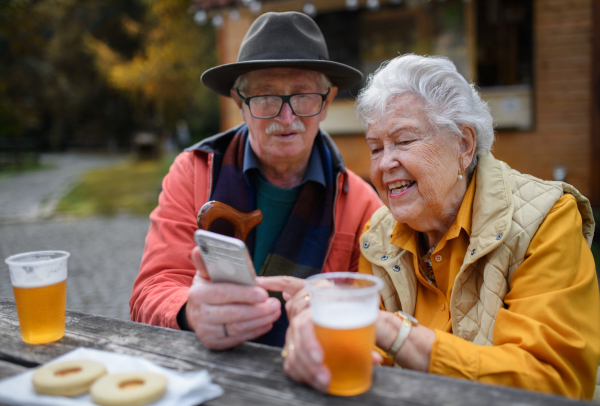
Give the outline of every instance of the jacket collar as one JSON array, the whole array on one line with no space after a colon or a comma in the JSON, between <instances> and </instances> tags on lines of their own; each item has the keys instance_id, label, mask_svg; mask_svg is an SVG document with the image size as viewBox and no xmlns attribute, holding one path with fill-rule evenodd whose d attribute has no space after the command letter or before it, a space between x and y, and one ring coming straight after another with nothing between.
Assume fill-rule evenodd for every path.
<instances>
[{"instance_id":1,"label":"jacket collar","mask_svg":"<svg viewBox=\"0 0 600 406\"><path fill-rule=\"evenodd\" d=\"M476 174L476 187L473 205L471 237L468 251L464 262L472 262L492 251L505 240L511 227L514 208L511 185L506 169L502 166L501 162L496 160L491 153L479 156Z\"/></svg>"},{"instance_id":2,"label":"jacket collar","mask_svg":"<svg viewBox=\"0 0 600 406\"><path fill-rule=\"evenodd\" d=\"M463 268L487 254L505 241L510 230L514 209L511 186L507 170L490 154L480 156L475 177L476 186L472 207L472 216L470 240L469 247L465 257ZM378 257L380 251L392 256L397 254L403 249L391 242L394 237L395 223L389 209L385 208L385 215L381 215L376 222L371 222L368 234L378 236L370 239L377 241L381 236L386 235L380 249L372 249L362 253L374 264L384 266L387 262L381 262ZM370 257L371 252L376 254Z\"/></svg>"}]
</instances>

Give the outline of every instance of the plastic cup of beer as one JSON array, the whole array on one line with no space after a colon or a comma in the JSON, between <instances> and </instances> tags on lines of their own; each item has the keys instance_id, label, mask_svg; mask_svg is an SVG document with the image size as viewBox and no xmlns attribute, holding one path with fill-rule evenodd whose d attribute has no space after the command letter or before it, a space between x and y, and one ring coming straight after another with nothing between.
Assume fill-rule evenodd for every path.
<instances>
[{"instance_id":1,"label":"plastic cup of beer","mask_svg":"<svg viewBox=\"0 0 600 406\"><path fill-rule=\"evenodd\" d=\"M65 328L67 261L70 254L64 251L38 251L19 254L8 257L5 261L8 265L16 304L22 339L26 344L42 344L58 340L64 336Z\"/></svg>"},{"instance_id":2,"label":"plastic cup of beer","mask_svg":"<svg viewBox=\"0 0 600 406\"><path fill-rule=\"evenodd\" d=\"M366 392L372 385L372 354L376 338L375 323L378 317L380 299L379 292L383 287L383 282L376 276L365 274L346 272L334 272L315 275L306 279L306 287L310 294L310 307L316 335L324 351L324 362L330 370L332 379L327 393L342 396L351 396Z\"/></svg>"}]
</instances>

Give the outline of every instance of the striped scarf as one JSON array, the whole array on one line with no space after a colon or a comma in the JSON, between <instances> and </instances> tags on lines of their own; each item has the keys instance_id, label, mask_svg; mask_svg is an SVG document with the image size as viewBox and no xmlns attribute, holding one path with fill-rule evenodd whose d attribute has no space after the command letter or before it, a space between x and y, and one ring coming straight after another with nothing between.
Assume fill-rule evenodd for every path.
<instances>
[{"instance_id":1,"label":"striped scarf","mask_svg":"<svg viewBox=\"0 0 600 406\"><path fill-rule=\"evenodd\" d=\"M303 185L298 198L286 223L271 249L259 273L262 276L287 275L304 278L321 272L326 256L333 224L334 188L331 153L323 141L319 132L315 140L321 154L326 181L326 188L317 182L308 181ZM210 199L227 204L241 212L247 213L256 209L256 203L254 186L249 178L244 176L243 169L244 150L248 133L247 126L243 125L238 130L226 150L219 170L214 172L219 174ZM232 235L230 226L216 221L211 227L211 231ZM254 253L254 242L255 234L254 229L249 235L246 242L250 253ZM262 213L266 216L270 213Z\"/></svg>"}]
</instances>

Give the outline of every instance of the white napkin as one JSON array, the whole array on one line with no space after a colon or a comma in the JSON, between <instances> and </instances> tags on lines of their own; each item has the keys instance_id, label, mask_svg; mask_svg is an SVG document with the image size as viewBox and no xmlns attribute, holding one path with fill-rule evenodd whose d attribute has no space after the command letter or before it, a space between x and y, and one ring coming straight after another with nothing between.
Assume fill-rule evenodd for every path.
<instances>
[{"instance_id":1,"label":"white napkin","mask_svg":"<svg viewBox=\"0 0 600 406\"><path fill-rule=\"evenodd\" d=\"M185 406L190 406L199 404L222 395L224 391L219 385L212 383L208 372L204 370L185 373L179 373L157 365L145 359L133 356L80 347L49 362L51 363L75 360L92 360L102 363L106 367L108 374L141 371L158 373L166 377L168 381L167 388L162 398L152 404L152 406L168 406L172 405ZM18 375L0 381L0 403L11 405L36 405L98 406L92 402L90 393L75 397L66 397L42 395L35 392L31 381L34 369L32 369Z\"/></svg>"}]
</instances>

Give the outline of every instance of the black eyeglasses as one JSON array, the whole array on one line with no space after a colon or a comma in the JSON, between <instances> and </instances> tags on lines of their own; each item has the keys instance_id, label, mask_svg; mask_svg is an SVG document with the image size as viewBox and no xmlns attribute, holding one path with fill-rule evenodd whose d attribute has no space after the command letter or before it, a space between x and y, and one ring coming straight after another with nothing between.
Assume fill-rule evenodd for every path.
<instances>
[{"instance_id":1,"label":"black eyeglasses","mask_svg":"<svg viewBox=\"0 0 600 406\"><path fill-rule=\"evenodd\" d=\"M316 115L321 112L323 104L330 92L330 87L326 94L314 93L305 93L282 96L278 95L262 95L245 98L240 94L239 89L236 89L238 95L243 102L248 105L251 114L254 118L263 119L274 118L280 114L283 104L287 102L290 106L294 114L300 117L308 117Z\"/></svg>"}]
</instances>

